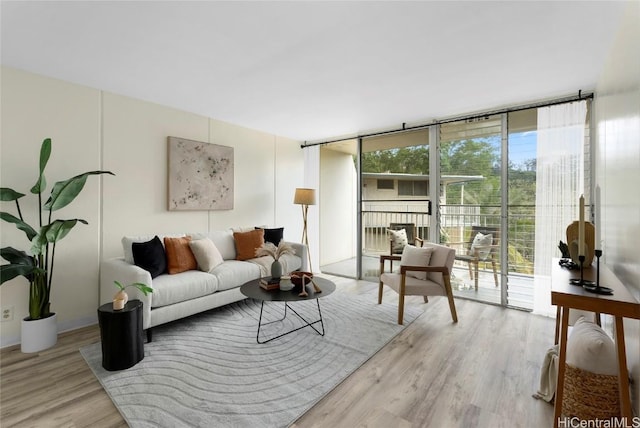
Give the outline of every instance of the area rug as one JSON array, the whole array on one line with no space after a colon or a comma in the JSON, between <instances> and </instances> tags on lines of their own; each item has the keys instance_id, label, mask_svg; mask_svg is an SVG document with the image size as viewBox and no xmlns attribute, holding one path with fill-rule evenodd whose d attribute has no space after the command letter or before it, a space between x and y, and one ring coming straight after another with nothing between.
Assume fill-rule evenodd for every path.
<instances>
[{"instance_id":1,"label":"area rug","mask_svg":"<svg viewBox=\"0 0 640 428\"><path fill-rule=\"evenodd\" d=\"M256 343L257 324L261 303L249 299L155 328L153 332L153 342L145 344L145 358L130 369L112 372L104 370L101 365L101 344L97 343L80 349L81 353L130 427L284 427L291 424L384 346L421 313L417 308L405 307L405 326L397 325L397 303L377 305L377 295L352 295L336 292L320 300L326 334L322 337L308 327L264 344ZM289 311L286 320L275 322L263 330L267 338L301 325L301 321ZM294 302L296 311L309 320L317 319L316 301ZM275 321L283 317L283 303L265 303L266 321Z\"/></svg>"}]
</instances>

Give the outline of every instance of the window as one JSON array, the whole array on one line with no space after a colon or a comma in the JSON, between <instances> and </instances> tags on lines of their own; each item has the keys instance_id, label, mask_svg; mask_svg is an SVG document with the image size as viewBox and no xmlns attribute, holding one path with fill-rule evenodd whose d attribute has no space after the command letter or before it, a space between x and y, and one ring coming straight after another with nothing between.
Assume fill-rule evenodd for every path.
<instances>
[{"instance_id":1,"label":"window","mask_svg":"<svg viewBox=\"0 0 640 428\"><path fill-rule=\"evenodd\" d=\"M398 196L428 196L428 181L421 181L409 180L407 181L398 181Z\"/></svg>"},{"instance_id":2,"label":"window","mask_svg":"<svg viewBox=\"0 0 640 428\"><path fill-rule=\"evenodd\" d=\"M377 182L377 189L380 190L393 190L394 188L394 181L390 179L378 179Z\"/></svg>"}]
</instances>

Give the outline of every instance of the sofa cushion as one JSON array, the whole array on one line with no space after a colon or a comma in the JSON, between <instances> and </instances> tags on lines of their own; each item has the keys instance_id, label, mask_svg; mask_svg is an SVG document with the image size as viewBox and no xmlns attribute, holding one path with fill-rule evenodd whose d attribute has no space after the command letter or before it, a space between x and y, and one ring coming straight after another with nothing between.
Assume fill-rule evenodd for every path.
<instances>
[{"instance_id":1,"label":"sofa cushion","mask_svg":"<svg viewBox=\"0 0 640 428\"><path fill-rule=\"evenodd\" d=\"M224 262L222 255L215 245L212 240L207 237L202 239L192 240L189 244L197 262L198 267L201 271L208 272L220 264Z\"/></svg>"},{"instance_id":2,"label":"sofa cushion","mask_svg":"<svg viewBox=\"0 0 640 428\"><path fill-rule=\"evenodd\" d=\"M247 282L261 277L261 272L257 265L245 261L229 260L211 270L211 274L217 278L218 286L218 291L222 291L240 286Z\"/></svg>"},{"instance_id":3,"label":"sofa cushion","mask_svg":"<svg viewBox=\"0 0 640 428\"><path fill-rule=\"evenodd\" d=\"M153 280L152 307L155 308L169 305L208 295L218 291L218 280L214 275L196 270L192 270L173 275L163 274Z\"/></svg>"},{"instance_id":4,"label":"sofa cushion","mask_svg":"<svg viewBox=\"0 0 640 428\"><path fill-rule=\"evenodd\" d=\"M236 260L248 260L256 257L256 251L264 242L264 229L258 229L247 232L234 232L233 235L236 246Z\"/></svg>"},{"instance_id":5,"label":"sofa cushion","mask_svg":"<svg viewBox=\"0 0 640 428\"><path fill-rule=\"evenodd\" d=\"M188 236L186 237L175 238L165 237L164 240L165 251L167 256L167 270L169 274L174 274L197 269L197 262L189 245L192 237Z\"/></svg>"},{"instance_id":6,"label":"sofa cushion","mask_svg":"<svg viewBox=\"0 0 640 428\"><path fill-rule=\"evenodd\" d=\"M132 250L132 243L137 242L146 242L154 238L154 236L158 236L162 244L164 245L163 241L165 237L182 237L186 234L169 234L165 235L159 234L161 235L152 235L130 236L124 236L121 241L123 248L123 253L125 261L130 264L134 264L134 260Z\"/></svg>"},{"instance_id":7,"label":"sofa cushion","mask_svg":"<svg viewBox=\"0 0 640 428\"><path fill-rule=\"evenodd\" d=\"M136 265L150 272L152 279L166 272L167 268L165 251L161 241L157 235L154 238L146 242L132 242L132 250L133 260Z\"/></svg>"},{"instance_id":8,"label":"sofa cushion","mask_svg":"<svg viewBox=\"0 0 640 428\"><path fill-rule=\"evenodd\" d=\"M278 228L270 228L256 227L256 229L264 229L264 242L270 242L277 246L283 238L284 227Z\"/></svg>"}]
</instances>

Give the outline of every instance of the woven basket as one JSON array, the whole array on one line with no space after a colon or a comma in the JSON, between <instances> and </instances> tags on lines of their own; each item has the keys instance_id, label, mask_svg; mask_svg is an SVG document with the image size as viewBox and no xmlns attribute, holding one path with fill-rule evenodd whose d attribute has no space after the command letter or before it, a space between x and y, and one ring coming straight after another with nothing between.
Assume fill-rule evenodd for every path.
<instances>
[{"instance_id":1,"label":"woven basket","mask_svg":"<svg viewBox=\"0 0 640 428\"><path fill-rule=\"evenodd\" d=\"M621 416L618 381L618 377L614 375L595 374L566 364L566 368L564 384L564 395L562 405L562 414L567 417L576 417L582 420L609 419Z\"/></svg>"}]
</instances>

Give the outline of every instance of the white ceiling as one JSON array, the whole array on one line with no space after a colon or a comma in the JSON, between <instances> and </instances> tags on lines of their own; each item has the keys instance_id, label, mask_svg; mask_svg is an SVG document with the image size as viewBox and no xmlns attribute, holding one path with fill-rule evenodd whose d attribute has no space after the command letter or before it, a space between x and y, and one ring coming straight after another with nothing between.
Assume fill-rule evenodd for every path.
<instances>
[{"instance_id":1,"label":"white ceiling","mask_svg":"<svg viewBox=\"0 0 640 428\"><path fill-rule=\"evenodd\" d=\"M165 105L298 140L312 141L411 124L452 116L593 90L624 11L624 3L607 1L473 2L226 2L134 1L16 2L1 1L1 64Z\"/></svg>"}]
</instances>

